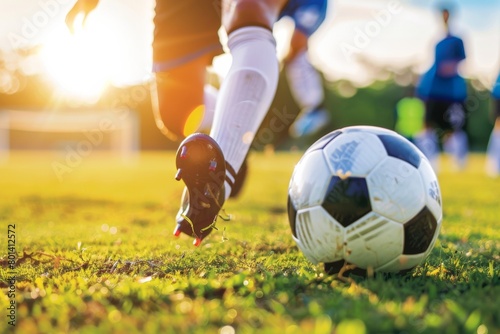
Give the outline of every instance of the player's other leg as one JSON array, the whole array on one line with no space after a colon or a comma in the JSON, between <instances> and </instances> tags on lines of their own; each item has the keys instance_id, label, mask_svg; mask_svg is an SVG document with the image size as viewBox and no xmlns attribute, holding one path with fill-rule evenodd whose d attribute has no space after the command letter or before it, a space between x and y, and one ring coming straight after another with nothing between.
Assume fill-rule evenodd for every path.
<instances>
[{"instance_id":1,"label":"player's other leg","mask_svg":"<svg viewBox=\"0 0 500 334\"><path fill-rule=\"evenodd\" d=\"M457 170L461 170L465 167L469 149L468 142L468 137L465 131L467 120L466 110L464 103L456 102L450 103L444 115L444 130L450 132L444 138L443 146L446 152L451 154L454 159L454 165Z\"/></svg>"},{"instance_id":2,"label":"player's other leg","mask_svg":"<svg viewBox=\"0 0 500 334\"><path fill-rule=\"evenodd\" d=\"M171 140L175 141L179 141L195 131L200 124L203 116L204 102L204 89L206 78L206 68L211 63L212 55L203 55L179 66L155 73L155 86L152 90L152 96L153 110L156 124L162 133Z\"/></svg>"},{"instance_id":3,"label":"player's other leg","mask_svg":"<svg viewBox=\"0 0 500 334\"><path fill-rule=\"evenodd\" d=\"M290 128L290 134L294 137L316 134L328 124L330 117L328 112L323 105L324 99L324 92L322 79L319 73L310 62L308 56L308 41L309 37L323 21L326 8L326 3L319 3L310 9L318 18L315 24L305 26L301 24L300 18L293 17L296 23L296 27L292 35L289 54L285 60L285 71L289 86L293 96L300 110L299 116ZM303 11L307 11L309 7L305 7Z\"/></svg>"},{"instance_id":4,"label":"player's other leg","mask_svg":"<svg viewBox=\"0 0 500 334\"><path fill-rule=\"evenodd\" d=\"M444 108L441 102L432 99L425 101L425 126L421 133L417 134L415 137L415 144L427 158L436 172L438 171L439 166L438 161L440 149L439 146L440 139L436 129L443 129L442 123L445 105Z\"/></svg>"},{"instance_id":5,"label":"player's other leg","mask_svg":"<svg viewBox=\"0 0 500 334\"><path fill-rule=\"evenodd\" d=\"M181 232L195 238L194 242L197 246L205 236L211 231L224 199L225 160L221 150L216 142L210 137L201 133L191 134L201 121L204 105L204 93L206 68L211 62L212 56L207 54L196 58L182 65L156 73L156 87L153 91L153 108L158 128L171 140L182 140L176 153L176 164L177 172L175 178L184 182L185 186L176 220L174 235L179 236Z\"/></svg>"},{"instance_id":6,"label":"player's other leg","mask_svg":"<svg viewBox=\"0 0 500 334\"><path fill-rule=\"evenodd\" d=\"M445 138L444 147L446 152L451 154L454 159L454 167L458 170L464 170L467 161L468 151L468 137L466 132L462 129L456 129L449 134Z\"/></svg>"},{"instance_id":7,"label":"player's other leg","mask_svg":"<svg viewBox=\"0 0 500 334\"><path fill-rule=\"evenodd\" d=\"M152 91L153 99L153 107L157 125L166 136L174 141L181 140L176 159L177 172L176 179L185 182L185 188L181 202L181 207L177 215L177 225L173 234L178 235L183 232L195 238L195 243L199 243L211 230L212 225L220 209L219 199L224 190L225 161L221 151L216 142L208 136L200 134L190 135L199 126L206 104L204 100L209 96L211 101L214 96L205 90L207 66L211 64L214 55L219 54L222 50L217 32L221 25L220 7L211 1L187 0L163 0L156 2L154 22L155 26L153 46L153 68L156 75L155 87Z\"/></svg>"},{"instance_id":8,"label":"player's other leg","mask_svg":"<svg viewBox=\"0 0 500 334\"><path fill-rule=\"evenodd\" d=\"M162 0L155 3L153 54L153 69L156 74L156 86L153 90L153 105L157 124L161 131L169 138L173 140L181 140L196 129L200 122L204 109L203 92L206 76L206 67L211 64L214 56L222 52L217 32L221 25L220 10L213 1L186 0Z\"/></svg>"}]
</instances>

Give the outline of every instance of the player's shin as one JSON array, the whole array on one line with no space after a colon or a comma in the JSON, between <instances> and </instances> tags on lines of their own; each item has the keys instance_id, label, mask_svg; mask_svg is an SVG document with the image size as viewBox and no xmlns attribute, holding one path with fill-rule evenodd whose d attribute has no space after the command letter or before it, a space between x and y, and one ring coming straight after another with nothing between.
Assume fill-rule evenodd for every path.
<instances>
[{"instance_id":1,"label":"player's shin","mask_svg":"<svg viewBox=\"0 0 500 334\"><path fill-rule=\"evenodd\" d=\"M276 90L278 79L278 63L276 55L276 46L274 38L270 30L259 27L245 27L233 31L228 37L228 46L231 52L233 59L231 67L220 89L215 112L214 123L210 134L220 146L229 165L238 172L247 154L254 137L272 102ZM226 200L231 192L230 185L226 181Z\"/></svg>"}]
</instances>

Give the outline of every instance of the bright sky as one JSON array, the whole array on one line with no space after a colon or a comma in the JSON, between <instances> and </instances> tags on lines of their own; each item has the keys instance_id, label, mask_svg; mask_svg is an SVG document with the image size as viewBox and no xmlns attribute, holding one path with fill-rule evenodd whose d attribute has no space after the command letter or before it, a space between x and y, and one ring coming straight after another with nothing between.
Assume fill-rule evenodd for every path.
<instances>
[{"instance_id":1,"label":"bright sky","mask_svg":"<svg viewBox=\"0 0 500 334\"><path fill-rule=\"evenodd\" d=\"M118 85L130 84L142 81L150 75L152 34L153 0L102 0L95 12L89 17L85 30L72 37L64 26L64 16L75 0L23 0L21 5L19 0L0 0L0 48L8 50L19 46L40 44L44 46L38 64L48 72L53 80L69 90L76 81L75 90L95 89L109 82ZM314 63L332 80L343 78L362 84L368 83L378 74L362 63L368 62L383 67L398 68L411 67L420 73L429 67L433 59L433 45L444 35L439 15L432 9L437 0L331 0L328 18L323 26L311 40L311 56ZM456 6L456 12L452 19L452 31L463 38L468 57L462 68L464 76L478 78L487 85L492 83L500 68L500 0L448 0ZM278 24L277 34L280 50L286 45L287 23Z\"/></svg>"}]
</instances>

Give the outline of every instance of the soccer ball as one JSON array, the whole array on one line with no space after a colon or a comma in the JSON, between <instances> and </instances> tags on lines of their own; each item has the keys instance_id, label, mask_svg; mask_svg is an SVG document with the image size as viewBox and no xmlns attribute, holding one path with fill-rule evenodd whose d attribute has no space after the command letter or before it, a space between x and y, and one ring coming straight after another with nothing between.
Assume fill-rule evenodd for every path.
<instances>
[{"instance_id":1,"label":"soccer ball","mask_svg":"<svg viewBox=\"0 0 500 334\"><path fill-rule=\"evenodd\" d=\"M437 239L442 221L442 203L440 189L437 178L429 162L420 150L409 141L395 132L383 128L366 126L353 126L334 131L315 142L304 154L294 169L288 189L288 216L293 238L307 259L316 264L323 263L327 272L332 274L337 273L348 264L354 273L366 274L370 272L407 272L423 261L431 251Z\"/></svg>"}]
</instances>

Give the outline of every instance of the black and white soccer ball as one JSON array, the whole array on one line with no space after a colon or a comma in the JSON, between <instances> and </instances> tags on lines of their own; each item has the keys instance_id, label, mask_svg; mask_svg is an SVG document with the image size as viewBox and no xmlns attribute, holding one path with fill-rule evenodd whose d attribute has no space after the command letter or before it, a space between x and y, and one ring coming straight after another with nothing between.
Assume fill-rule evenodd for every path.
<instances>
[{"instance_id":1,"label":"black and white soccer ball","mask_svg":"<svg viewBox=\"0 0 500 334\"><path fill-rule=\"evenodd\" d=\"M378 127L354 126L332 132L315 142L304 154L294 169L288 192L288 215L293 238L305 257L313 263L324 263L326 272L337 273L347 264L356 268L358 273L377 272L407 272L423 262L431 251L437 239L442 221L442 201L438 180L429 162L417 147L396 132Z\"/></svg>"}]
</instances>

